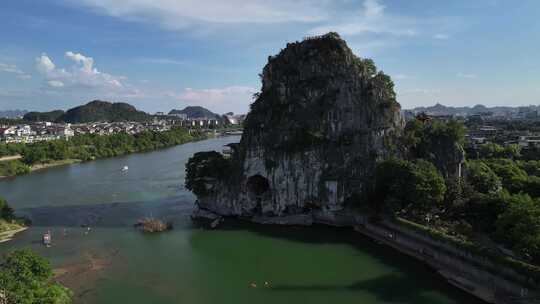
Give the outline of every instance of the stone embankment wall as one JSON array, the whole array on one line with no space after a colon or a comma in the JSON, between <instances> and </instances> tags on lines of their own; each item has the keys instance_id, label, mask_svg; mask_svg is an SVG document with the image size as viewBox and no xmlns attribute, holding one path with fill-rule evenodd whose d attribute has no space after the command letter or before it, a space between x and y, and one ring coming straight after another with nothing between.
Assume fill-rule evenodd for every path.
<instances>
[{"instance_id":1,"label":"stone embankment wall","mask_svg":"<svg viewBox=\"0 0 540 304\"><path fill-rule=\"evenodd\" d=\"M453 285L484 300L489 303L501 304L528 303L540 303L540 294L536 288L537 284L530 278L518 273L512 268L496 264L486 257L473 254L441 241L436 240L429 236L389 221L385 221L381 223L372 223L362 218L356 218L359 224L355 225L355 230L371 238L375 239L404 253L426 263L437 271Z\"/></svg>"}]
</instances>

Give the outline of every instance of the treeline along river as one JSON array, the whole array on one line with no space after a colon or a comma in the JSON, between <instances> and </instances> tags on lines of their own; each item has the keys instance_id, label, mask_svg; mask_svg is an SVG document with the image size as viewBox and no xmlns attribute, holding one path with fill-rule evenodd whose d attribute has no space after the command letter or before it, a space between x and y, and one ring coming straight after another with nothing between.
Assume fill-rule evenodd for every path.
<instances>
[{"instance_id":1,"label":"treeline along river","mask_svg":"<svg viewBox=\"0 0 540 304\"><path fill-rule=\"evenodd\" d=\"M34 225L11 242L0 244L0 254L21 247L30 247L49 259L56 270L57 279L74 290L76 303L301 303L409 303L413 304L474 303L478 302L447 284L424 265L348 230L325 227L302 228L259 226L228 220L217 230L204 229L191 222L190 215L196 198L183 188L184 166L190 156L199 151L221 150L225 144L238 141L240 137L224 137L191 143L149 153L137 154L54 168L7 180L0 181L0 196L6 198L18 212L31 218ZM163 234L143 235L132 226L140 217L151 216L174 222L174 230ZM54 246L46 249L40 242L41 235L50 229ZM125 173L121 170L125 165L130 168Z\"/></svg>"}]
</instances>

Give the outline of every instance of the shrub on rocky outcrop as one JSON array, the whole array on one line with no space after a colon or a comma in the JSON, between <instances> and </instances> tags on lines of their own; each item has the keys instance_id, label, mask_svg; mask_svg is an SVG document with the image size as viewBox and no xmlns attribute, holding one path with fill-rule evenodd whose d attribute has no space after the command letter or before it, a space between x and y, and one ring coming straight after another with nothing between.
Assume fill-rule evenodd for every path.
<instances>
[{"instance_id":1,"label":"shrub on rocky outcrop","mask_svg":"<svg viewBox=\"0 0 540 304\"><path fill-rule=\"evenodd\" d=\"M194 154L194 156L189 159L186 168L185 187L189 190L193 191L194 194L199 195L204 195L208 193L207 183L213 181L223 179L227 174L230 167L230 161L224 158L223 154L213 151L208 152L199 152Z\"/></svg>"}]
</instances>

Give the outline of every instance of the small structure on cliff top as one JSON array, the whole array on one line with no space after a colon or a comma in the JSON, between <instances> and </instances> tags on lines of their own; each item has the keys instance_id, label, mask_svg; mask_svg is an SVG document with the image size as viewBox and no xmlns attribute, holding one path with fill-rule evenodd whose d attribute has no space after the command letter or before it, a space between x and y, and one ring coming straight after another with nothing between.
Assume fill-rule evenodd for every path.
<instances>
[{"instance_id":1,"label":"small structure on cliff top","mask_svg":"<svg viewBox=\"0 0 540 304\"><path fill-rule=\"evenodd\" d=\"M270 56L262 74L262 90L258 93L244 124L244 131L240 144L234 146L230 158L225 158L218 152L197 153L187 164L186 187L197 195L199 209L227 216L241 216L254 219L267 218L302 217L299 221L308 225L312 213L331 215L344 209L349 200L360 198L371 182L377 160L404 155L399 143L404 123L390 77L377 69L373 61L356 57L343 39L336 33L330 33L322 36L310 37L301 42L291 43L276 56Z\"/></svg>"}]
</instances>

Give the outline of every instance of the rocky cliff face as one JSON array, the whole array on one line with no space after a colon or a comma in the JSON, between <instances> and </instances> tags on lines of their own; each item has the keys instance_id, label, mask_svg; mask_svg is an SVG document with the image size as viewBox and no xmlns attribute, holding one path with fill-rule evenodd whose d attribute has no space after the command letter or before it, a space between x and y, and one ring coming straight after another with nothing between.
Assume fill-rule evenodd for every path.
<instances>
[{"instance_id":1,"label":"rocky cliff face","mask_svg":"<svg viewBox=\"0 0 540 304\"><path fill-rule=\"evenodd\" d=\"M372 61L355 56L344 41L335 32L319 37L309 38L301 42L291 43L276 56L269 58L262 74L262 89L246 118L244 133L240 144L233 146L234 153L230 159L223 159L213 154L211 161L200 155L197 160L188 165L188 175L192 176L192 183L199 183L197 187L189 187L197 194L199 207L218 214L249 217L253 219L264 218L302 217L302 222L313 214L338 212L344 209L350 200L361 198L372 176L377 160L398 154L397 139L403 128L403 122L390 78L377 70ZM220 170L213 170L208 166L217 164Z\"/></svg>"}]
</instances>

